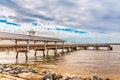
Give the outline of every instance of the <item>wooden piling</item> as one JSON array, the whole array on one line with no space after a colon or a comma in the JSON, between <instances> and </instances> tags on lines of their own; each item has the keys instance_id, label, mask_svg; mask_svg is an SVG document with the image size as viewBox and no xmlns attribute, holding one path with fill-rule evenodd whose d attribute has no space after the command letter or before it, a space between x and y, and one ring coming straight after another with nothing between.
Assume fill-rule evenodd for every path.
<instances>
[{"instance_id":1,"label":"wooden piling","mask_svg":"<svg viewBox=\"0 0 120 80\"><path fill-rule=\"evenodd\" d=\"M67 48L67 52L69 52L69 48Z\"/></svg>"},{"instance_id":2,"label":"wooden piling","mask_svg":"<svg viewBox=\"0 0 120 80\"><path fill-rule=\"evenodd\" d=\"M29 40L27 40L27 49L25 53L26 61L28 60L28 56L27 53L29 53L29 48L30 50L29 44Z\"/></svg>"},{"instance_id":3,"label":"wooden piling","mask_svg":"<svg viewBox=\"0 0 120 80\"><path fill-rule=\"evenodd\" d=\"M34 49L35 51L34 55L36 58L37 54L37 50L36 41L34 41Z\"/></svg>"},{"instance_id":4,"label":"wooden piling","mask_svg":"<svg viewBox=\"0 0 120 80\"><path fill-rule=\"evenodd\" d=\"M45 56L45 50L43 50L43 56Z\"/></svg>"},{"instance_id":5,"label":"wooden piling","mask_svg":"<svg viewBox=\"0 0 120 80\"><path fill-rule=\"evenodd\" d=\"M57 42L55 42L55 47L54 54L57 55Z\"/></svg>"},{"instance_id":6,"label":"wooden piling","mask_svg":"<svg viewBox=\"0 0 120 80\"><path fill-rule=\"evenodd\" d=\"M16 52L16 59L18 59L18 52Z\"/></svg>"},{"instance_id":7,"label":"wooden piling","mask_svg":"<svg viewBox=\"0 0 120 80\"><path fill-rule=\"evenodd\" d=\"M36 57L37 55L37 50L36 48L34 56Z\"/></svg>"},{"instance_id":8,"label":"wooden piling","mask_svg":"<svg viewBox=\"0 0 120 80\"><path fill-rule=\"evenodd\" d=\"M16 39L15 41L15 45L16 55L16 59L18 59L18 53L17 48L18 44Z\"/></svg>"},{"instance_id":9,"label":"wooden piling","mask_svg":"<svg viewBox=\"0 0 120 80\"><path fill-rule=\"evenodd\" d=\"M49 49L47 49L47 56L49 52Z\"/></svg>"},{"instance_id":10,"label":"wooden piling","mask_svg":"<svg viewBox=\"0 0 120 80\"><path fill-rule=\"evenodd\" d=\"M27 56L28 51L25 52L26 61L28 61L28 54Z\"/></svg>"},{"instance_id":11,"label":"wooden piling","mask_svg":"<svg viewBox=\"0 0 120 80\"><path fill-rule=\"evenodd\" d=\"M62 53L64 53L64 43L63 41L62 49Z\"/></svg>"}]
</instances>

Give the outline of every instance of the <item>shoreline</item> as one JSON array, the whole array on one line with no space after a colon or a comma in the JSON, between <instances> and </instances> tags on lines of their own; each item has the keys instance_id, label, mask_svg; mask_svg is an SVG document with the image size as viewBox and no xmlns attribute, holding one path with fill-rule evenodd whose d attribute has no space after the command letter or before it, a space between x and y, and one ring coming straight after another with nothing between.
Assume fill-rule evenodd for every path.
<instances>
[{"instance_id":1,"label":"shoreline","mask_svg":"<svg viewBox=\"0 0 120 80\"><path fill-rule=\"evenodd\" d=\"M5 76L2 78L14 78L14 79L9 79L12 80L16 79L14 80L114 80L112 79L99 77L98 75L92 75L88 77L84 78L80 76L76 75L72 75L68 74L57 73L57 72L50 69L46 69L44 68L40 69L31 67L33 68L31 68L27 66L13 65L0 65L0 75L1 73L0 77L1 79L1 76Z\"/></svg>"}]
</instances>

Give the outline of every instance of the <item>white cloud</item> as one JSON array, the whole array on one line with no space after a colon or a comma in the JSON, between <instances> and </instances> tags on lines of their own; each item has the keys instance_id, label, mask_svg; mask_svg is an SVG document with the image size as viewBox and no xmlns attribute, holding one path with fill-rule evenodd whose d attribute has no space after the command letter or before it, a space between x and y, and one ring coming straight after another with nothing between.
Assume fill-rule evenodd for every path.
<instances>
[{"instance_id":1,"label":"white cloud","mask_svg":"<svg viewBox=\"0 0 120 80\"><path fill-rule=\"evenodd\" d=\"M106 38L104 37L114 38L112 37L116 38L119 36L120 28L119 29L120 21L120 15L119 17L120 12L119 8L120 8L119 1L117 0L112 1L112 0L69 0L21 0L7 0L9 1L9 5L7 1L0 1L0 9L1 11L0 16L1 14L0 19L5 19L2 17L6 17L8 20L20 23L23 25L19 28L9 26L11 27L1 24L0 25L6 27L0 27L1 30L6 31L25 33L29 30L33 28L32 26L31 28L31 23L35 21L38 21L41 25L40 27L34 27L35 31L36 29L38 33L36 34L41 35L47 36L62 37L74 36L81 37L85 37L83 36L90 37L100 37ZM81 34L71 33L62 31L58 31L52 30L54 31L46 30L46 28L50 27L54 28L58 26L63 27L69 27L88 32L87 34ZM43 25L45 23L50 23L50 25Z\"/></svg>"}]
</instances>

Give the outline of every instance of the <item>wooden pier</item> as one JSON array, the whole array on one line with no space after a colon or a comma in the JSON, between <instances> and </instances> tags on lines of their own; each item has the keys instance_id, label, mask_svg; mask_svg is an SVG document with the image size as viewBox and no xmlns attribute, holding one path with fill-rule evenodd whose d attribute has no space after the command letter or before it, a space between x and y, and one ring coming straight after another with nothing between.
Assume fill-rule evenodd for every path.
<instances>
[{"instance_id":1,"label":"wooden pier","mask_svg":"<svg viewBox=\"0 0 120 80\"><path fill-rule=\"evenodd\" d=\"M43 37L37 36L26 35L20 34L16 34L10 33L0 32L0 39L3 40L10 40L14 41L14 44L10 45L0 45L0 51L4 51L2 52L6 51L8 53L11 51L16 51L16 59L18 59L18 54L22 52L23 53L25 53L26 59L27 62L28 58L28 54L26 53L29 53L29 50L34 50L35 52L34 56L38 55L37 54L37 51L43 51L43 56L45 56L49 54L49 50L54 50L54 55L57 55L58 49L61 49L62 52L60 53L64 53L65 49L67 52L74 51L83 49L85 50L89 49L91 47L96 50L98 50L102 47L106 47L108 50L112 50L112 48L110 44L65 44L65 41L60 39L54 38ZM19 42L23 42L23 41L27 43L25 44L19 44ZM38 43L41 42L41 44Z\"/></svg>"}]
</instances>

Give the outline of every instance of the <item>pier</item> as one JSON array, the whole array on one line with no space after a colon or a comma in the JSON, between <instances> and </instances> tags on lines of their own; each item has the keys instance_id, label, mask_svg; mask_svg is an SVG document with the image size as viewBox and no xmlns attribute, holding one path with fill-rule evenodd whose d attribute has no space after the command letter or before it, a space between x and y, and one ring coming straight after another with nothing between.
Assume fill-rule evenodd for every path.
<instances>
[{"instance_id":1,"label":"pier","mask_svg":"<svg viewBox=\"0 0 120 80\"><path fill-rule=\"evenodd\" d=\"M19 52L20 53L25 53L26 61L28 60L28 56L27 52L28 54L30 50L34 50L35 51L34 56L36 56L38 52L38 51L42 51L43 52L43 56L45 56L49 54L49 50L54 50L54 55L57 55L58 49L61 49L61 53L65 53L65 51L69 52L79 50L84 50L82 49L86 50L92 47L92 49L96 50L100 50L101 46L103 49L104 47L108 49L106 50L112 50L112 48L110 44L65 44L65 41L60 39L54 38L45 37L39 36L26 35L22 34L17 34L2 32L0 32L0 40L11 40L15 43L14 44L8 45L0 45L0 51L3 52L9 53L11 51L16 51L16 59L18 59ZM24 42L24 44L19 44L20 42Z\"/></svg>"}]
</instances>

